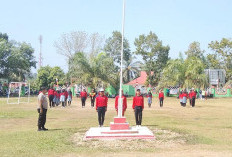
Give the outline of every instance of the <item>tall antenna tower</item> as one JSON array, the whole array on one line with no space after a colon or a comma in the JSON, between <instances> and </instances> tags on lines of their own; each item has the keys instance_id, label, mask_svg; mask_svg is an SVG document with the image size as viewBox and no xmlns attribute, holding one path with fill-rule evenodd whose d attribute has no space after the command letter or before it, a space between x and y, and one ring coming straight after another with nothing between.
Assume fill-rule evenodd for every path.
<instances>
[{"instance_id":1,"label":"tall antenna tower","mask_svg":"<svg viewBox=\"0 0 232 157\"><path fill-rule=\"evenodd\" d=\"M41 34L39 37L40 47L39 60L39 68L43 67L42 66L42 60L43 62L42 53L42 41L43 39Z\"/></svg>"}]
</instances>

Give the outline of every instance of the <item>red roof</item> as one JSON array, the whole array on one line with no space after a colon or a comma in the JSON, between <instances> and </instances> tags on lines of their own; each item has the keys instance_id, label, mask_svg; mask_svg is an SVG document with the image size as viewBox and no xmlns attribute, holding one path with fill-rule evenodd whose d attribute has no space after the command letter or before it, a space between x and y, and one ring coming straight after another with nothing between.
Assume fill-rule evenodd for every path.
<instances>
[{"instance_id":1,"label":"red roof","mask_svg":"<svg viewBox=\"0 0 232 157\"><path fill-rule=\"evenodd\" d=\"M141 71L140 75L141 76L133 80L126 84L129 85L133 85L131 86L140 85L145 85L146 79L147 79L147 75L145 71Z\"/></svg>"}]
</instances>

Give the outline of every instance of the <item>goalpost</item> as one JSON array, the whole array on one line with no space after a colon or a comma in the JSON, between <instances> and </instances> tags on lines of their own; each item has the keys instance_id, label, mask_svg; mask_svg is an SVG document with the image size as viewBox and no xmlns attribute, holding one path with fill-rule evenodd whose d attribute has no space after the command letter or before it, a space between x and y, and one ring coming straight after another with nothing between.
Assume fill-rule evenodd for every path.
<instances>
[{"instance_id":1,"label":"goalpost","mask_svg":"<svg viewBox=\"0 0 232 157\"><path fill-rule=\"evenodd\" d=\"M30 83L24 82L10 82L8 89L7 105L8 104L14 104L25 103L29 103L30 101Z\"/></svg>"}]
</instances>

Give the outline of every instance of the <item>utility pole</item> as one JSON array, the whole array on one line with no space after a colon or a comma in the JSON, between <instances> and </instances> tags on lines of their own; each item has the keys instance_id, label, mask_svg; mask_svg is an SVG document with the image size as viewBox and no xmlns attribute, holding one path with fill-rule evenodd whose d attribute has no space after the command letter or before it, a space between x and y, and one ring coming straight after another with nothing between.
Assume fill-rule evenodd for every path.
<instances>
[{"instance_id":1,"label":"utility pole","mask_svg":"<svg viewBox=\"0 0 232 157\"><path fill-rule=\"evenodd\" d=\"M42 54L42 41L43 39L41 34L39 37L40 47L39 60L39 68L41 68L43 64L42 61L43 61Z\"/></svg>"}]
</instances>

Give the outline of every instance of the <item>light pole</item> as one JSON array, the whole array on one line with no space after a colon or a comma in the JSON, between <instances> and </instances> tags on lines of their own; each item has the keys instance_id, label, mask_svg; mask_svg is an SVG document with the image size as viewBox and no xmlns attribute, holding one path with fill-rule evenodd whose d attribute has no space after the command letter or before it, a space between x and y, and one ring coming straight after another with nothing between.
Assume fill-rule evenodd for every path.
<instances>
[{"instance_id":1,"label":"light pole","mask_svg":"<svg viewBox=\"0 0 232 157\"><path fill-rule=\"evenodd\" d=\"M123 80L122 76L122 72L123 68L122 70L123 64L123 52L124 44L123 46L124 40L124 31L125 15L125 0L123 0L123 4L122 17L122 36L121 51L121 59L120 74L120 85L119 94L119 98L118 113L118 117L122 117L122 104L123 106L122 101L122 91L121 93L122 89L122 80Z\"/></svg>"}]
</instances>

